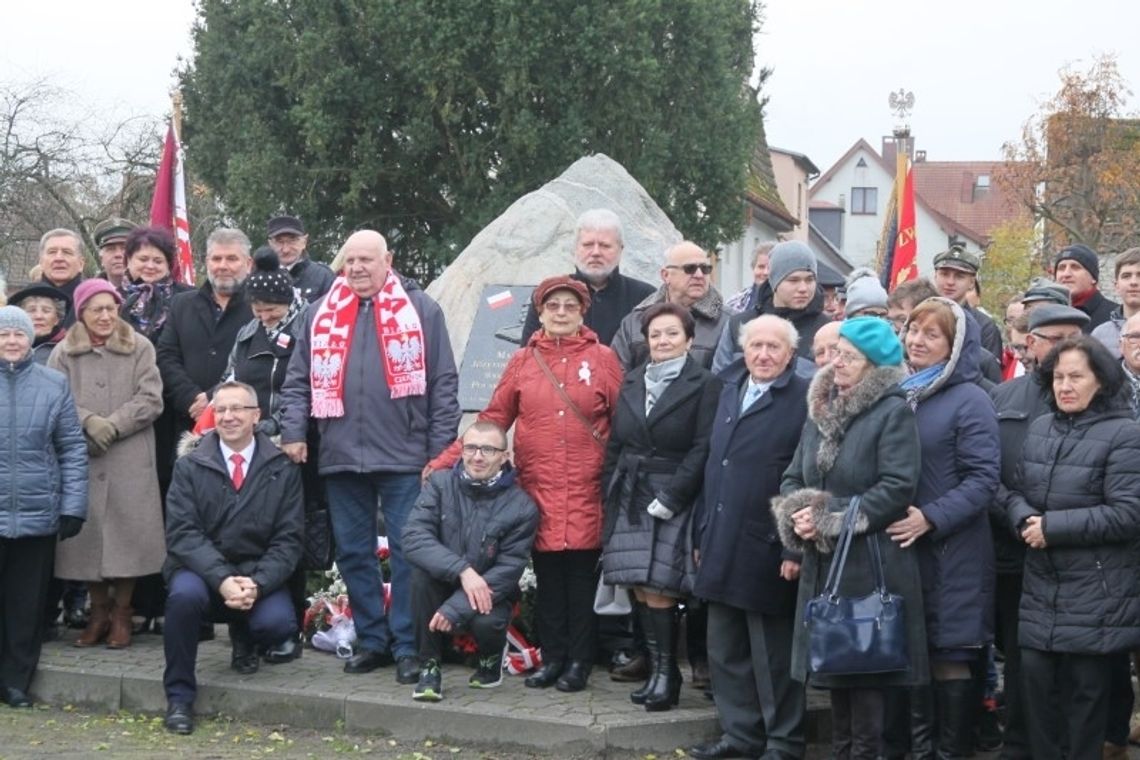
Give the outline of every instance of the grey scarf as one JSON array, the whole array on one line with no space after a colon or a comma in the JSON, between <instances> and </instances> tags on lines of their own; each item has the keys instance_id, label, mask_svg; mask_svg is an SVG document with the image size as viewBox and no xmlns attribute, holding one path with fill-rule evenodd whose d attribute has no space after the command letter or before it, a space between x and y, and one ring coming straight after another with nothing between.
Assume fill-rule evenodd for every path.
<instances>
[{"instance_id":1,"label":"grey scarf","mask_svg":"<svg viewBox=\"0 0 1140 760\"><path fill-rule=\"evenodd\" d=\"M648 362L646 366L645 377L646 398L645 403L645 413L647 417L655 404L673 380L679 376L687 358L687 353L682 355L659 363Z\"/></svg>"}]
</instances>

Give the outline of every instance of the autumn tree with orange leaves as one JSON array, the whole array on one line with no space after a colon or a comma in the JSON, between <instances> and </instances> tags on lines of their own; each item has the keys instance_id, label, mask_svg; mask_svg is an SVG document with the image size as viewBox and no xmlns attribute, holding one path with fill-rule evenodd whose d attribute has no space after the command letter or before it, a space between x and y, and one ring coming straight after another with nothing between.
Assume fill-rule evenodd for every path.
<instances>
[{"instance_id":1,"label":"autumn tree with orange leaves","mask_svg":"<svg viewBox=\"0 0 1140 760\"><path fill-rule=\"evenodd\" d=\"M1052 252L1070 243L1081 242L1102 254L1113 254L1140 244L1140 119L1125 111L1130 92L1113 55L1097 59L1087 71L1061 70L1061 88L1024 126L1020 141L1007 143L1002 147L1006 163L994 178L1044 225L1044 252Z\"/></svg>"}]
</instances>

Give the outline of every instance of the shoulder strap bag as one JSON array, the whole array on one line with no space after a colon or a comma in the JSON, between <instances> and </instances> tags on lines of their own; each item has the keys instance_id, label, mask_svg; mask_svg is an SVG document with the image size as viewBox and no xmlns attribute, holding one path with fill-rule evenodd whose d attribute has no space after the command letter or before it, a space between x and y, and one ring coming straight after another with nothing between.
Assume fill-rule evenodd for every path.
<instances>
[{"instance_id":1,"label":"shoulder strap bag","mask_svg":"<svg viewBox=\"0 0 1140 760\"><path fill-rule=\"evenodd\" d=\"M535 360L562 400L579 420L589 431L592 438L601 448L605 447L602 434L593 426L585 415L569 396L556 378L548 365L537 350L532 347L531 352Z\"/></svg>"},{"instance_id":2,"label":"shoulder strap bag","mask_svg":"<svg viewBox=\"0 0 1140 760\"><path fill-rule=\"evenodd\" d=\"M809 634L808 651L810 673L833 675L851 675L895 672L909 670L909 662L903 597L887 592L878 539L873 533L865 536L876 586L869 595L858 597L843 597L838 593L854 536L861 496L854 496L846 509L836 550L822 594L807 602L804 619Z\"/></svg>"}]
</instances>

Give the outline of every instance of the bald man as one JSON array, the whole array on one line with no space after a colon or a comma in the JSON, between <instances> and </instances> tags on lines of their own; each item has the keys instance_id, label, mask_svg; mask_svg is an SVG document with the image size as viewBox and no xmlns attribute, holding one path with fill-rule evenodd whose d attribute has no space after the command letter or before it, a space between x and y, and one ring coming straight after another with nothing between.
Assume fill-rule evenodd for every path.
<instances>
[{"instance_id":1,"label":"bald man","mask_svg":"<svg viewBox=\"0 0 1140 760\"><path fill-rule=\"evenodd\" d=\"M696 332L689 354L706 369L710 367L719 337L727 318L721 295L711 283L712 265L708 253L692 241L683 241L667 249L660 273L662 284L657 291L636 306L630 314L623 319L611 346L627 372L645 363L650 355L642 330L642 315L652 305L664 302L675 303L689 310L696 323Z\"/></svg>"},{"instance_id":2,"label":"bald man","mask_svg":"<svg viewBox=\"0 0 1140 760\"><path fill-rule=\"evenodd\" d=\"M312 418L322 438L317 465L325 481L336 548L336 560L351 598L358 644L343 670L348 673L366 673L396 661L398 683L415 684L420 676L410 605L410 568L403 555L402 529L420 489L420 471L455 438L461 414L457 398L458 376L443 311L412 279L400 276L391 266L392 256L382 235L367 229L351 234L336 257L342 266L328 293L311 306L291 358L282 392L281 448L296 463L308 461L307 431ZM385 615L381 574L375 557L378 500L382 508L391 555L392 587L391 612Z\"/></svg>"}]
</instances>

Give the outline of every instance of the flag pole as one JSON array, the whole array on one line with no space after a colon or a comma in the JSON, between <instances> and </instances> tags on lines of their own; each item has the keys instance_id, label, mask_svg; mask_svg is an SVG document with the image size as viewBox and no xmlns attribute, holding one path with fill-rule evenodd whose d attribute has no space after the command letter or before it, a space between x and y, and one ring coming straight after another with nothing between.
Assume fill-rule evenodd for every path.
<instances>
[{"instance_id":1,"label":"flag pole","mask_svg":"<svg viewBox=\"0 0 1140 760\"><path fill-rule=\"evenodd\" d=\"M176 139L181 143L181 133L183 110L183 97L179 89L175 89L171 94L173 111L172 116L173 126Z\"/></svg>"}]
</instances>

